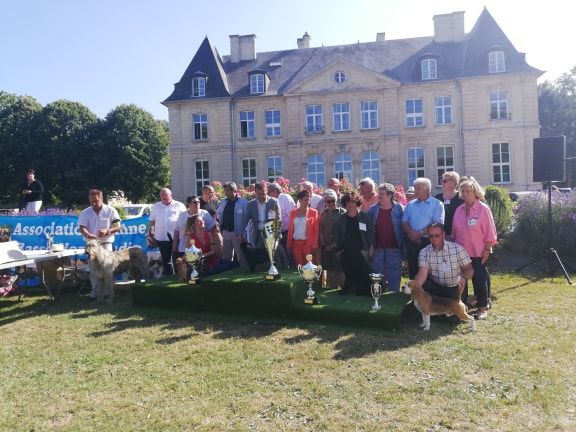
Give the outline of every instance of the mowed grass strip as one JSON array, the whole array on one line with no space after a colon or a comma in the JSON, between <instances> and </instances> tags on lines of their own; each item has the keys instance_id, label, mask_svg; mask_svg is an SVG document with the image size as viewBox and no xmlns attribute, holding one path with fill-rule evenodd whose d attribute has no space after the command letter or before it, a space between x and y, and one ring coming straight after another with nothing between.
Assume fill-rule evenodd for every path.
<instances>
[{"instance_id":1,"label":"mowed grass strip","mask_svg":"<svg viewBox=\"0 0 576 432\"><path fill-rule=\"evenodd\" d=\"M576 430L576 350L574 312L576 304L576 289L563 279L532 280L522 277L499 275L493 277L494 307L487 320L477 322L478 332L474 335L467 324L453 325L441 318L433 319L430 333L421 332L416 322L404 322L399 331L383 331L270 320L265 321L132 308L128 296L120 296L114 304L98 309L75 295L64 295L54 303L44 296L26 296L21 303L12 298L0 299L0 394L3 403L0 431L339 431L343 430L362 431L569 431Z\"/></svg>"}]
</instances>

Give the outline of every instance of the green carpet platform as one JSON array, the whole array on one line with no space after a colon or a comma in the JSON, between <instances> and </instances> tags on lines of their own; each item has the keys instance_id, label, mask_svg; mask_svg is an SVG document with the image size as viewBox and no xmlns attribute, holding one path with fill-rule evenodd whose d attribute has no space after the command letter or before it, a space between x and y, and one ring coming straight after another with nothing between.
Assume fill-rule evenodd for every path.
<instances>
[{"instance_id":1,"label":"green carpet platform","mask_svg":"<svg viewBox=\"0 0 576 432\"><path fill-rule=\"evenodd\" d=\"M318 299L319 305L310 305L304 304L307 286L295 271L283 271L281 280L273 281L264 281L264 271L248 274L241 268L204 279L200 284L190 286L173 278L162 278L135 285L132 290L133 304L137 306L152 307L245 316L264 317L275 317L352 326L357 326L393 329L399 326L401 313L410 297L397 293L386 293L379 300L382 309L375 311L371 310L374 301L371 297L338 295L340 290L322 290L318 281L314 286Z\"/></svg>"}]
</instances>

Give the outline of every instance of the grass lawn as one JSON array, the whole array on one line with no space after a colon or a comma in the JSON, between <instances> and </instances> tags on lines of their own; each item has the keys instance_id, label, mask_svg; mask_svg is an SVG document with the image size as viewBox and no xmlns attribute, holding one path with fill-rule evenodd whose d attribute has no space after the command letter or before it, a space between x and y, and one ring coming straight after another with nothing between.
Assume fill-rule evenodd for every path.
<instances>
[{"instance_id":1,"label":"grass lawn","mask_svg":"<svg viewBox=\"0 0 576 432\"><path fill-rule=\"evenodd\" d=\"M487 320L478 322L478 333L472 334L468 324L452 325L443 319L433 319L430 333L421 332L416 322L404 322L396 332L267 320L253 320L133 308L127 295L117 297L116 303L99 310L78 296L68 293L53 303L45 295L27 296L19 303L13 298L0 299L0 395L3 407L0 416L0 431L396 431L576 431L576 323L573 318L576 304L576 287L567 285L564 278L538 280L506 275L493 276L494 307Z\"/></svg>"}]
</instances>

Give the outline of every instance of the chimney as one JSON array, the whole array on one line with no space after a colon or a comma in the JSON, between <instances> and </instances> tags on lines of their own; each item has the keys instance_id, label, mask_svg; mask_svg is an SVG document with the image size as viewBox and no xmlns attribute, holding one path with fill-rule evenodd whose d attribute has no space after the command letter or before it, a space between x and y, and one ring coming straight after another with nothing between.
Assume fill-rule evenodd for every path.
<instances>
[{"instance_id":1,"label":"chimney","mask_svg":"<svg viewBox=\"0 0 576 432\"><path fill-rule=\"evenodd\" d=\"M252 60L256 60L256 52L255 41L256 37L255 33L250 35L229 35L230 43L230 59L231 63L238 63L239 61Z\"/></svg>"},{"instance_id":2,"label":"chimney","mask_svg":"<svg viewBox=\"0 0 576 432\"><path fill-rule=\"evenodd\" d=\"M306 49L310 47L310 41L311 37L309 35L306 31L302 38L298 38L297 41L298 50L299 49Z\"/></svg>"},{"instance_id":3,"label":"chimney","mask_svg":"<svg viewBox=\"0 0 576 432\"><path fill-rule=\"evenodd\" d=\"M434 42L460 42L465 40L464 23L464 11L459 11L448 14L433 15L434 27Z\"/></svg>"},{"instance_id":4,"label":"chimney","mask_svg":"<svg viewBox=\"0 0 576 432\"><path fill-rule=\"evenodd\" d=\"M235 63L239 62L240 58L240 39L239 35L229 35L230 43L230 59L231 63Z\"/></svg>"},{"instance_id":5,"label":"chimney","mask_svg":"<svg viewBox=\"0 0 576 432\"><path fill-rule=\"evenodd\" d=\"M376 41L385 41L385 32L379 32L376 37Z\"/></svg>"},{"instance_id":6,"label":"chimney","mask_svg":"<svg viewBox=\"0 0 576 432\"><path fill-rule=\"evenodd\" d=\"M240 61L251 60L256 60L256 49L255 44L256 34L251 34L247 35L240 36Z\"/></svg>"}]
</instances>

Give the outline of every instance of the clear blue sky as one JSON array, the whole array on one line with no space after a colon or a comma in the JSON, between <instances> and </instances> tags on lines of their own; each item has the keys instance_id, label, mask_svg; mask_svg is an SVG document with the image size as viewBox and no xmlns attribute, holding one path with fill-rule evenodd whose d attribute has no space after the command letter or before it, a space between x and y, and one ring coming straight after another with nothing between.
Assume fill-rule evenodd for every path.
<instances>
[{"instance_id":1,"label":"clear blue sky","mask_svg":"<svg viewBox=\"0 0 576 432\"><path fill-rule=\"evenodd\" d=\"M541 78L552 80L576 65L576 52L573 47L576 36L574 21L576 3L568 0L549 0L545 2L517 0L292 0L283 2L226 0L0 0L0 90L34 97L43 105L59 99L68 99L82 103L102 118L119 104L134 103L159 119L167 119L167 109L159 103L168 97L206 34L222 55L229 54L229 34L257 34L256 47L259 52L295 48L297 39L307 30L311 36L311 46L346 44L373 41L377 32L386 32L387 40L433 35L432 15L465 10L465 29L469 32L485 5L518 50L526 53L528 64L548 72Z\"/></svg>"}]
</instances>

